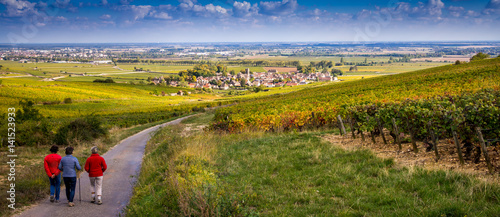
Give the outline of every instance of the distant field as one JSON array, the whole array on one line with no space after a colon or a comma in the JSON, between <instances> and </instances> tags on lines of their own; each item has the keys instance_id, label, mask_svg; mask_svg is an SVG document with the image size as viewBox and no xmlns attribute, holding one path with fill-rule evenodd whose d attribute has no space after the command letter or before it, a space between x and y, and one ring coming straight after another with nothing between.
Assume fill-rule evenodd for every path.
<instances>
[{"instance_id":1,"label":"distant field","mask_svg":"<svg viewBox=\"0 0 500 217\"><path fill-rule=\"evenodd\" d=\"M291 56L293 57L283 56L271 56L261 55L257 57L255 57L251 56L243 58L234 58L237 59L253 59L251 60L260 59L276 60L295 61L300 61L302 65L304 65L308 64L312 61L317 62L324 60L327 61L340 62L341 58L341 57L334 56L330 56L310 57L311 56L305 57L299 57ZM375 62L382 62L382 61L386 62L391 58L389 57L380 57L374 56L376 57L366 57L368 62L374 61ZM365 57L344 57L344 61L347 62L363 62L365 59Z\"/></svg>"},{"instance_id":2,"label":"distant field","mask_svg":"<svg viewBox=\"0 0 500 217\"><path fill-rule=\"evenodd\" d=\"M457 55L452 55L448 56L439 57L425 58L416 58L411 60L414 61L425 61L442 62L450 62L452 63L458 60L462 62L469 62L471 57L467 56Z\"/></svg>"},{"instance_id":3,"label":"distant field","mask_svg":"<svg viewBox=\"0 0 500 217\"><path fill-rule=\"evenodd\" d=\"M194 67L191 65L185 65L181 66L175 65L176 66L172 65L150 64L118 64L117 66L121 69L130 71L134 71L134 67L139 68L143 68L144 71L148 70L148 69L153 72L173 73L177 73L176 74L180 71L190 69Z\"/></svg>"},{"instance_id":4,"label":"distant field","mask_svg":"<svg viewBox=\"0 0 500 217\"><path fill-rule=\"evenodd\" d=\"M355 80L364 79L375 77L382 76L380 75L348 75L344 76L339 76L338 79L344 81L351 81Z\"/></svg>"},{"instance_id":5,"label":"distant field","mask_svg":"<svg viewBox=\"0 0 500 217\"><path fill-rule=\"evenodd\" d=\"M251 69L250 70L250 71L255 72L266 72L263 67L253 67L237 66L228 66L227 69L228 71L235 70L235 72L240 72L238 71L245 70L247 68Z\"/></svg>"},{"instance_id":6,"label":"distant field","mask_svg":"<svg viewBox=\"0 0 500 217\"><path fill-rule=\"evenodd\" d=\"M445 65L449 65L452 63L432 62L420 62L416 63L393 63L389 64L387 63L383 64L379 64L372 66L357 66L359 72L349 72L351 65L346 65L339 67L333 67L339 69L346 73L356 73L357 75L366 74L390 74L408 72L414 71L431 68Z\"/></svg>"},{"instance_id":7,"label":"distant field","mask_svg":"<svg viewBox=\"0 0 500 217\"><path fill-rule=\"evenodd\" d=\"M65 72L72 73L94 73L113 72L119 71L109 64L101 65L81 64L59 63L20 63L13 61L0 61L0 65L3 65L3 70L21 73L42 74L46 72L50 74L61 74Z\"/></svg>"},{"instance_id":8,"label":"distant field","mask_svg":"<svg viewBox=\"0 0 500 217\"><path fill-rule=\"evenodd\" d=\"M276 69L279 73L283 73L293 71L293 72L298 70L297 69L296 67L264 67L264 70L267 71L271 70L272 69Z\"/></svg>"},{"instance_id":9,"label":"distant field","mask_svg":"<svg viewBox=\"0 0 500 217\"><path fill-rule=\"evenodd\" d=\"M99 75L106 78L111 78L115 79L119 82L127 82L142 79L147 79L147 77L156 77L176 74L180 71L193 68L190 65L176 66L156 64L120 64L116 67L110 64L97 65L85 64L53 63L20 63L12 61L0 61L0 65L3 65L3 71L17 73L19 74L5 74L0 76L21 76L27 74L43 77L51 77L68 76L60 80L69 81L93 81L93 78L73 77L69 77L69 74L76 74ZM441 62L413 62L411 63L391 63L379 64L372 66L358 66L358 71L349 75L371 75L399 73L413 71L450 64ZM340 57L291 57L288 59L300 60L303 65L308 65L310 61L330 60L336 62L340 61ZM265 72L270 68L276 67L250 67L233 65L227 67L228 71L234 70L238 72L249 67L252 72ZM361 57L345 57L343 61L350 62L361 62L365 59ZM340 67L333 67L347 73L351 65L345 65ZM368 61L387 61L388 58L375 57L373 58L368 58ZM138 72L134 72L134 67L152 71L154 73ZM278 71L283 72L289 71L291 68L278 67Z\"/></svg>"},{"instance_id":10,"label":"distant field","mask_svg":"<svg viewBox=\"0 0 500 217\"><path fill-rule=\"evenodd\" d=\"M76 76L66 77L58 80L61 81L93 81L96 79L110 78L114 80L116 82L127 82L134 81L132 82L146 81L148 77L153 77L170 76L173 74L163 73L157 73L135 72L130 72L126 73L122 72L123 73L105 74L107 75L97 76Z\"/></svg>"}]
</instances>

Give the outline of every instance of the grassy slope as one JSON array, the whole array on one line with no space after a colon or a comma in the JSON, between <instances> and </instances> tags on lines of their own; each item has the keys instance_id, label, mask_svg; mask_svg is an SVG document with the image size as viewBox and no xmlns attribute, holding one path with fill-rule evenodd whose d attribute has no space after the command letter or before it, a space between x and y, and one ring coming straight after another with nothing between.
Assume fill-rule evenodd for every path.
<instances>
[{"instance_id":1,"label":"grassy slope","mask_svg":"<svg viewBox=\"0 0 500 217\"><path fill-rule=\"evenodd\" d=\"M499 197L500 189L498 185L488 185L466 176L444 171L427 171L416 168L399 168L390 160L381 160L367 150L353 151L346 151L321 141L314 133L271 135L256 139L250 139L234 144L228 144L221 152L222 157L218 161L218 167L225 176L221 177L233 194L256 195L247 202L248 206L255 207L260 214L274 216L306 216L310 215L357 216L484 216L494 216L500 212Z\"/></svg>"},{"instance_id":2,"label":"grassy slope","mask_svg":"<svg viewBox=\"0 0 500 217\"><path fill-rule=\"evenodd\" d=\"M313 132L281 134L262 133L222 134L191 130L207 124L214 114L206 114L186 120L181 125L164 128L155 135L147 146L141 174L128 210L128 216L179 216L189 214L200 216L204 214L230 216L261 215L266 216L496 216L500 211L500 187L498 183L488 184L471 177L447 171L429 171L418 168L403 168L394 164L392 160L383 160L378 158L368 150L348 151L339 148L318 138L321 134L330 132Z\"/></svg>"}]
</instances>

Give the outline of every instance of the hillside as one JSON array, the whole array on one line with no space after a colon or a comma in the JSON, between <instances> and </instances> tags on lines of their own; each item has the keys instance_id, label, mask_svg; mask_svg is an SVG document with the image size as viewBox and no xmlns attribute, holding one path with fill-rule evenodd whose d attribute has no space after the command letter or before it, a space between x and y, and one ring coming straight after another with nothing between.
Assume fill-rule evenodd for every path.
<instances>
[{"instance_id":1,"label":"hillside","mask_svg":"<svg viewBox=\"0 0 500 217\"><path fill-rule=\"evenodd\" d=\"M407 99L423 99L440 95L456 95L469 91L476 91L487 88L500 90L500 58L480 61L458 65L450 65L407 73L371 78L308 89L289 94L274 96L253 100L230 107L218 110L211 126L213 129L234 132L249 130L280 131L286 130L299 129L309 126L322 126L335 124L336 118L343 106L351 105L364 102L373 103L400 102Z\"/></svg>"},{"instance_id":2,"label":"hillside","mask_svg":"<svg viewBox=\"0 0 500 217\"><path fill-rule=\"evenodd\" d=\"M163 128L154 134L147 145L140 175L130 204L127 208L127 216L315 216L496 216L500 210L498 195L500 191L497 181L483 181L470 175L444 170L434 171L415 166L404 167L392 159L382 159L377 157L369 150L343 150L339 139L333 143L323 141L321 136L339 134L333 131L309 131L298 133L279 133L249 132L230 134L209 132L203 129L214 115L211 111L185 120L180 125Z\"/></svg>"}]
</instances>

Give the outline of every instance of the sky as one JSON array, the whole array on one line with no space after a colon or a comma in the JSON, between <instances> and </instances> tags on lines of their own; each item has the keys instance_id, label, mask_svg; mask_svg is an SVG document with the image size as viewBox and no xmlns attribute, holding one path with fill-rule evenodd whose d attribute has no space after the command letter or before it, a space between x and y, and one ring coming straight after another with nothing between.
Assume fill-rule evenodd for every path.
<instances>
[{"instance_id":1,"label":"sky","mask_svg":"<svg viewBox=\"0 0 500 217\"><path fill-rule=\"evenodd\" d=\"M213 42L327 42L414 41L500 41L500 0L337 0L321 1L317 0L245 1L223 0L214 1L202 0L100 0L82 1L64 0L42 1L14 0L0 0L0 43L144 43Z\"/></svg>"}]
</instances>

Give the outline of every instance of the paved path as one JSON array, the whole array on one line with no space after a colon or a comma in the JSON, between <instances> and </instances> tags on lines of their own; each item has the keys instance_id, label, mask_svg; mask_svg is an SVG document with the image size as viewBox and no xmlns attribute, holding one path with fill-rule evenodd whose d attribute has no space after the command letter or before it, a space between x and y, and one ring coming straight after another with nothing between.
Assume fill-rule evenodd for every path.
<instances>
[{"instance_id":1,"label":"paved path","mask_svg":"<svg viewBox=\"0 0 500 217\"><path fill-rule=\"evenodd\" d=\"M37 205L25 211L18 216L54 217L77 216L119 216L128 203L132 193L133 183L140 169L145 146L150 137L150 133L156 131L160 126L177 124L186 117L152 127L138 133L126 139L103 155L107 163L108 168L104 174L103 187L102 205L99 205L90 203L90 186L87 172L82 174L81 181L82 202L80 203L78 199L78 182L76 188L76 192L74 200L75 207L68 207L64 189L61 189L60 199L62 203L51 203L48 197ZM80 162L83 168L85 162Z\"/></svg>"}]
</instances>

